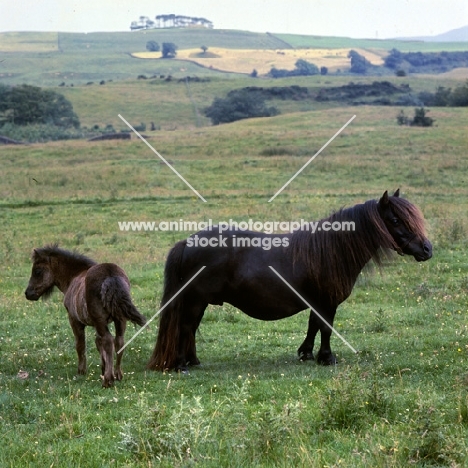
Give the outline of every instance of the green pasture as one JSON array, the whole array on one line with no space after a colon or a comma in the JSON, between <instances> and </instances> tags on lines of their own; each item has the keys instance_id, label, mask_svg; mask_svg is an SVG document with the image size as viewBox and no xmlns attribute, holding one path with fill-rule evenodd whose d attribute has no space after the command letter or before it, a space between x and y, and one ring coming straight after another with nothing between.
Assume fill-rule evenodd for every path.
<instances>
[{"instance_id":1,"label":"green pasture","mask_svg":"<svg viewBox=\"0 0 468 468\"><path fill-rule=\"evenodd\" d=\"M294 114L298 112L328 110L332 107L343 106L340 102L317 102L312 96L322 88L346 85L351 82L370 84L375 81L387 80L395 85L408 84L415 95L423 90L434 93L439 86L454 88L463 84L464 80L442 75L426 75L416 77L412 76L403 78L389 77L327 77L317 76L288 79L256 79L245 76L226 79L212 76L209 82L185 81L183 77L168 82L158 77L151 79L117 81L103 85L67 87L55 89L72 102L74 110L78 115L83 126L91 127L97 124L103 128L109 123L119 130L128 128L118 116L120 114L133 125L146 124L148 132L152 121L163 130L190 129L209 126L211 121L204 115L203 110L212 104L215 98L224 98L230 90L252 86L265 87L298 85L309 88L312 98L298 101L269 100L267 104L276 106L282 114ZM393 107L383 110L390 120L395 117L400 109ZM289 116L284 115L274 127L282 126L283 118L288 122ZM160 133L150 134L146 133L153 138L164 138ZM436 113L434 108L429 115ZM217 151L224 151L221 146ZM406 111L412 112L411 108Z\"/></svg>"},{"instance_id":2,"label":"green pasture","mask_svg":"<svg viewBox=\"0 0 468 468\"><path fill-rule=\"evenodd\" d=\"M343 37L323 36L314 36L287 34L276 34L275 37L282 40L287 43L293 48L356 48L371 49L375 50L388 51L394 48L404 52L418 52L462 51L467 50L468 46L466 42L426 42L415 40L381 39L360 39Z\"/></svg>"},{"instance_id":3,"label":"green pasture","mask_svg":"<svg viewBox=\"0 0 468 468\"><path fill-rule=\"evenodd\" d=\"M145 51L147 41L166 42L173 42L181 49L196 49L202 46L241 49L275 50L289 48L359 48L368 49L383 56L393 48L406 52L413 51L430 52L467 50L466 43L437 43L410 41L382 40L256 33L246 31L186 28L188 29L158 29L145 31L77 33L29 32L10 32L0 33L0 83L13 85L25 83L43 86L81 86L90 83L97 85L102 82L107 83L112 80L134 79L138 76L169 75L178 78L195 75L206 77L237 78L239 74L219 72L198 66L189 61L175 60L144 60L131 57L131 53Z\"/></svg>"},{"instance_id":4,"label":"green pasture","mask_svg":"<svg viewBox=\"0 0 468 468\"><path fill-rule=\"evenodd\" d=\"M117 142L74 141L2 148L0 188L1 255L0 336L0 467L61 466L339 467L467 466L468 374L467 142L468 110L461 108L430 109L436 126L426 129L397 126L396 107L296 108L274 118L249 120L217 127L195 126L194 110L184 84L135 81L90 88L64 88L84 125L111 123L123 128L118 112L135 124L154 120L163 130L148 133L148 141L208 200L204 203L139 139ZM321 218L334 210L380 196L399 187L403 195L423 209L435 257L423 264L396 255L382 271L363 272L350 298L339 308L334 326L360 352L356 355L334 335L331 343L340 363L332 368L297 361L296 350L306 335L307 312L276 322L257 322L227 304L207 309L198 338L198 353L203 365L187 374L147 372L145 366L156 340L157 320L130 344L124 355L124 380L108 391L101 388L99 361L92 329L88 329L88 375L78 378L72 333L58 292L47 302L30 303L23 298L30 272L30 253L35 247L54 242L102 261L117 262L131 278L134 302L149 319L157 311L162 292L164 260L170 247L189 232L120 232L117 221L291 220ZM201 107L229 89L229 83L216 81L191 85L192 100ZM267 200L355 114L355 121L270 204ZM128 341L136 330L130 326L126 335ZM418 81L422 88L435 81Z\"/></svg>"},{"instance_id":5,"label":"green pasture","mask_svg":"<svg viewBox=\"0 0 468 468\"><path fill-rule=\"evenodd\" d=\"M126 128L118 113L133 125L146 124L145 139L208 200L204 204L135 134L130 141L89 142L81 140L0 148L0 292L0 467L152 467L463 467L468 465L468 239L467 138L468 112L465 108L430 108L435 126L423 129L396 125L399 108L299 101L270 101L283 112L274 118L246 120L213 128L201 111L217 97L224 97L230 90L250 86L306 86L312 91L325 87L376 81L378 77L325 76L272 80L220 73L172 60L148 61L131 58L128 53L143 49L148 40L175 42L185 48L201 46L272 49L290 47L359 47L379 49L383 41L358 42L350 39L277 36L236 31L164 30L105 34L5 33L0 36L0 82L47 85L69 98L84 127L113 125L117 132ZM31 272L31 249L55 242L103 262L118 262L130 276L134 303L149 319L157 312L162 293L164 263L170 247L190 232L120 232L118 221L273 221L318 220L334 211L398 189L424 213L435 256L425 264L394 254L381 271L372 267L362 273L350 298L339 307L334 326L359 353L355 355L336 335L331 340L340 364L332 368L297 361L296 351L307 332L307 311L278 322L259 322L228 305L208 308L196 339L202 366L187 374L148 372L145 367L156 339L157 319L128 346L123 359L124 380L107 390L100 388L100 363L92 329L87 330L88 375L76 376L77 361L71 329L58 291L48 301L28 302L23 295ZM384 78L397 85L407 82L415 93L460 85L466 78L452 74ZM268 200L355 114L353 122L270 204ZM211 78L204 82L178 81L187 76ZM394 43L381 47L411 50ZM137 331L129 325L126 340ZM159 130L150 131L152 121Z\"/></svg>"}]
</instances>

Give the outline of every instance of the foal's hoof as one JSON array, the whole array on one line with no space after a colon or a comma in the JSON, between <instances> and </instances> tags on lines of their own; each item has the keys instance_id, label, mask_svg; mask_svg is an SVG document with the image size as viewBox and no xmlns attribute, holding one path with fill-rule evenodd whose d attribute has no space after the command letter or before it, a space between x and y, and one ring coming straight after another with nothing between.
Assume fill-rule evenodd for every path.
<instances>
[{"instance_id":1,"label":"foal's hoof","mask_svg":"<svg viewBox=\"0 0 468 468\"><path fill-rule=\"evenodd\" d=\"M101 374L102 383L102 387L105 388L110 388L114 386L114 379L107 379L102 375Z\"/></svg>"},{"instance_id":2,"label":"foal's hoof","mask_svg":"<svg viewBox=\"0 0 468 468\"><path fill-rule=\"evenodd\" d=\"M335 356L330 352L325 352L327 353L318 353L317 358L317 363L327 366L332 365L336 365L338 362Z\"/></svg>"}]
</instances>

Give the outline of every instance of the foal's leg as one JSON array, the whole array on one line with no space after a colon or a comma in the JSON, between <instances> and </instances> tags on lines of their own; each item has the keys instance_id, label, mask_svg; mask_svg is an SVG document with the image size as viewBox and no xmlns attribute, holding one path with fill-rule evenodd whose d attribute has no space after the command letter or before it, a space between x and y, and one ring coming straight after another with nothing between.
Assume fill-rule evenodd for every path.
<instances>
[{"instance_id":1,"label":"foal's leg","mask_svg":"<svg viewBox=\"0 0 468 468\"><path fill-rule=\"evenodd\" d=\"M78 357L78 368L77 372L80 376L86 374L86 354L85 331L85 325L80 322L76 319L69 315L68 316L69 320L75 339L75 346Z\"/></svg>"},{"instance_id":2,"label":"foal's leg","mask_svg":"<svg viewBox=\"0 0 468 468\"><path fill-rule=\"evenodd\" d=\"M102 386L107 388L113 385L114 381L113 364L114 344L114 340L105 322L100 322L95 325L96 329L96 344L101 356Z\"/></svg>"},{"instance_id":3,"label":"foal's leg","mask_svg":"<svg viewBox=\"0 0 468 468\"><path fill-rule=\"evenodd\" d=\"M298 354L301 361L310 360L314 360L313 351L314 343L316 335L319 330L319 325L318 320L320 320L312 310L309 316L307 336L301 346L298 349Z\"/></svg>"},{"instance_id":4,"label":"foal's leg","mask_svg":"<svg viewBox=\"0 0 468 468\"><path fill-rule=\"evenodd\" d=\"M124 345L124 335L126 327L126 321L124 320L118 321L120 320L115 320L114 325L115 323L115 328L116 334L114 342L115 346L115 350L117 354L116 361L115 371L114 373L116 380L122 380L123 374L121 367L121 363L123 355L123 349L119 354L118 352Z\"/></svg>"}]
</instances>

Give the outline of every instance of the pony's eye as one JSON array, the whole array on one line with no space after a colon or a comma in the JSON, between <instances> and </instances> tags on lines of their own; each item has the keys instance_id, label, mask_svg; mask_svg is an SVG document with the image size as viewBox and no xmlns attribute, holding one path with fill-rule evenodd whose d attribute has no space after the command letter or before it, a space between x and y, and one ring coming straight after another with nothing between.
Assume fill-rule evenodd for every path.
<instances>
[{"instance_id":1,"label":"pony's eye","mask_svg":"<svg viewBox=\"0 0 468 468\"><path fill-rule=\"evenodd\" d=\"M397 226L399 223L400 222L398 218L393 218L391 221L391 222L393 226Z\"/></svg>"},{"instance_id":2,"label":"pony's eye","mask_svg":"<svg viewBox=\"0 0 468 468\"><path fill-rule=\"evenodd\" d=\"M33 273L35 277L36 276L40 276L42 273L42 269L40 268L36 268L38 269L35 269Z\"/></svg>"}]
</instances>

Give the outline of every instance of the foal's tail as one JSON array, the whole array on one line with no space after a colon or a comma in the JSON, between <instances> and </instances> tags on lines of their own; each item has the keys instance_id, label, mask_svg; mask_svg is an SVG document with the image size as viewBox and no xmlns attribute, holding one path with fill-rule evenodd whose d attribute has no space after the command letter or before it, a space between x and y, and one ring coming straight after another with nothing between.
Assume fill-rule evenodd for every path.
<instances>
[{"instance_id":1,"label":"foal's tail","mask_svg":"<svg viewBox=\"0 0 468 468\"><path fill-rule=\"evenodd\" d=\"M128 283L120 276L108 276L103 282L101 288L101 299L105 309L110 312L111 316L115 318L123 318L136 324L142 326L147 322L146 318L139 312L133 303L131 297Z\"/></svg>"},{"instance_id":2,"label":"foal's tail","mask_svg":"<svg viewBox=\"0 0 468 468\"><path fill-rule=\"evenodd\" d=\"M171 299L180 289L182 285L181 280L181 274L182 256L187 242L184 240L177 243L170 251L166 263L164 273L164 290L161 302L161 307L168 304L161 313L160 318L158 335L154 350L148 363L147 368L153 370L162 370L171 369L175 367L177 362L180 332L180 323L183 299L180 295L171 301Z\"/></svg>"}]
</instances>

